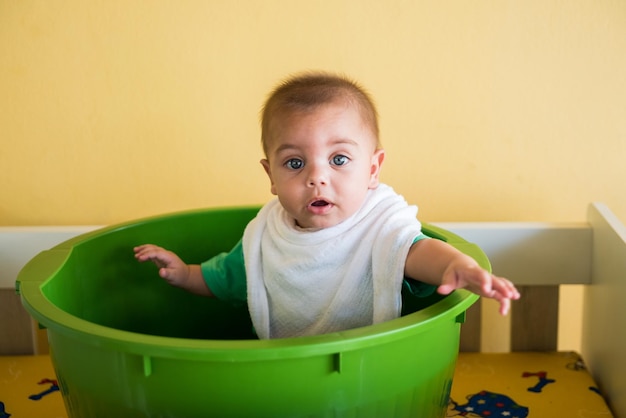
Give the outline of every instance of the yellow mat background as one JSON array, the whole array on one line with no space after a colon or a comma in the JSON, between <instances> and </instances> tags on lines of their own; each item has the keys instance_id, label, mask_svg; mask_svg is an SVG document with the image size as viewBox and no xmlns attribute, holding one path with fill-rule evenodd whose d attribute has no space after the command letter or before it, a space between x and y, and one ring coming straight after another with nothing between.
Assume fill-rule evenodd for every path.
<instances>
[{"instance_id":1,"label":"yellow mat background","mask_svg":"<svg viewBox=\"0 0 626 418\"><path fill-rule=\"evenodd\" d=\"M496 409L489 411L492 415L479 415L463 409L473 407L472 396L479 398L481 392L503 395L513 400L516 404L528 408L528 415L520 414L519 417L544 418L572 417L581 418L604 418L613 417L579 354L572 352L556 352L552 353L530 352L493 354L479 353L461 353L458 358L451 395L451 400L458 405L451 404L448 411L448 416L485 417L496 417ZM517 414L503 415L508 418L516 418ZM547 382L540 379L544 372Z\"/></svg>"},{"instance_id":2,"label":"yellow mat background","mask_svg":"<svg viewBox=\"0 0 626 418\"><path fill-rule=\"evenodd\" d=\"M505 395L521 407L516 411L525 413L517 417L545 418L566 417L593 418L611 418L611 413L579 355L575 353L545 353L525 352L500 354L461 353L458 359L451 396L451 403L446 416L517 418L515 414L495 414L488 410L480 415L470 410L481 401L481 394ZM0 418L67 418L60 390L52 391L37 400L29 399L30 396L40 394L51 389L52 383L38 383L47 379L54 380L55 375L49 356L4 356L0 360ZM549 380L541 383L540 375Z\"/></svg>"},{"instance_id":3,"label":"yellow mat background","mask_svg":"<svg viewBox=\"0 0 626 418\"><path fill-rule=\"evenodd\" d=\"M38 384L44 379L55 380L56 378L49 356L0 356L0 401L5 405L0 405L0 418L5 418L9 416L13 418L67 418L61 394L58 390L43 396L38 400L30 400L29 396L40 394L52 387L51 383Z\"/></svg>"}]
</instances>

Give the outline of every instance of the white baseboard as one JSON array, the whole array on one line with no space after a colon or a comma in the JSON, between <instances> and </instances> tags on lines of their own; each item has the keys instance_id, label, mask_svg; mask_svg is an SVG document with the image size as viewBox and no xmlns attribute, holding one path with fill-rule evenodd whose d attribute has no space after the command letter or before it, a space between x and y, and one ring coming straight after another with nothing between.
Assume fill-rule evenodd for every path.
<instances>
[{"instance_id":1,"label":"white baseboard","mask_svg":"<svg viewBox=\"0 0 626 418\"><path fill-rule=\"evenodd\" d=\"M591 275L592 233L590 225L586 223L569 224L549 223L436 223L435 225L450 231L480 246L490 259L495 274L506 277L519 285L565 284L589 284ZM0 227L0 288L14 288L17 274L26 263L38 253L77 235L94 230L97 226L29 226L25 227Z\"/></svg>"},{"instance_id":2,"label":"white baseboard","mask_svg":"<svg viewBox=\"0 0 626 418\"><path fill-rule=\"evenodd\" d=\"M493 223L483 222L481 223L437 223L436 225L450 231L479 246L487 255L491 263L494 274L508 278L518 285L591 284L592 242L593 232L589 223Z\"/></svg>"},{"instance_id":3,"label":"white baseboard","mask_svg":"<svg viewBox=\"0 0 626 418\"><path fill-rule=\"evenodd\" d=\"M18 273L27 262L37 254L73 237L93 230L99 228L95 226L26 226L24 227L0 227L0 288L10 289L15 287L15 282Z\"/></svg>"}]
</instances>

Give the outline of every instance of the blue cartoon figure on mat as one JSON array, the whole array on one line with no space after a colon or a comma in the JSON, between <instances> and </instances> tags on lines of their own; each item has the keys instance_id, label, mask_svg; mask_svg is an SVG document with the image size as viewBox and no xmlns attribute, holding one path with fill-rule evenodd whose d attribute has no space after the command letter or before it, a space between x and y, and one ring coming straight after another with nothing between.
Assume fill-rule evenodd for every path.
<instances>
[{"instance_id":1,"label":"blue cartoon figure on mat","mask_svg":"<svg viewBox=\"0 0 626 418\"><path fill-rule=\"evenodd\" d=\"M539 372L535 373L528 372L524 372L522 375L523 378L533 377L537 377L539 380L537 384L527 389L530 392L541 393L546 385L557 382L556 380L547 378L547 372L543 371Z\"/></svg>"},{"instance_id":2,"label":"blue cartoon figure on mat","mask_svg":"<svg viewBox=\"0 0 626 418\"><path fill-rule=\"evenodd\" d=\"M12 415L8 413L7 413L5 409L5 405L4 403L0 401L0 418L8 418Z\"/></svg>"},{"instance_id":3,"label":"blue cartoon figure on mat","mask_svg":"<svg viewBox=\"0 0 626 418\"><path fill-rule=\"evenodd\" d=\"M59 388L57 380L51 379L45 378L47 379L43 379L37 384L39 385L50 384L51 386L47 389L37 394L30 395L28 399L34 400L36 401L53 392L59 391Z\"/></svg>"},{"instance_id":4,"label":"blue cartoon figure on mat","mask_svg":"<svg viewBox=\"0 0 626 418\"><path fill-rule=\"evenodd\" d=\"M467 397L468 402L461 405L451 400L448 410L447 417L452 417L459 416L476 418L474 417L493 417L522 418L527 418L530 410L526 407L518 404L510 398L504 395L487 391L483 391Z\"/></svg>"}]
</instances>

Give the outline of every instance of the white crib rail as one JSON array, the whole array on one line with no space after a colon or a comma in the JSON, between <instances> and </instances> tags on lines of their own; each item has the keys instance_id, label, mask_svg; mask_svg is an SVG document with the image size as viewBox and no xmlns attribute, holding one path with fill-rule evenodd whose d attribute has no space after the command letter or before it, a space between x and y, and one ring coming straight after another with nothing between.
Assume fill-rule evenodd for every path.
<instances>
[{"instance_id":1,"label":"white crib rail","mask_svg":"<svg viewBox=\"0 0 626 418\"><path fill-rule=\"evenodd\" d=\"M626 228L608 208L600 203L589 206L588 218L593 229L592 284L586 287L584 306L583 337L583 354L597 383L608 401L609 405L617 417L626 417L626 245Z\"/></svg>"},{"instance_id":2,"label":"white crib rail","mask_svg":"<svg viewBox=\"0 0 626 418\"><path fill-rule=\"evenodd\" d=\"M510 278L526 292L524 300L515 305L511 317L502 318L497 315L495 306L485 299L469 312L463 337L470 349L484 351L499 351L556 348L557 323L579 321L582 335L582 354L616 416L626 417L626 306L626 229L604 204L595 203L589 206L587 223L568 224L548 223L442 223L436 224L481 246L491 260L495 273ZM0 337L0 354L9 352L5 348L15 336L20 325L12 324L19 315L25 315L13 290L16 276L25 263L37 253L73 236L93 230L94 226L73 227L0 227ZM584 313L580 313L580 318L558 317L559 286L565 284L585 284ZM38 343L35 337L29 344L35 348Z\"/></svg>"}]
</instances>

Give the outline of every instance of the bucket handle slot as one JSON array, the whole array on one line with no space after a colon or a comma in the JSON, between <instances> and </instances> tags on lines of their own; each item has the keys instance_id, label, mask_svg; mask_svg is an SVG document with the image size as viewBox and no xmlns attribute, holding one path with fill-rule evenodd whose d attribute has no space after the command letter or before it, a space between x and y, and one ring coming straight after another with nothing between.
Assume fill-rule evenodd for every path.
<instances>
[{"instance_id":1,"label":"bucket handle slot","mask_svg":"<svg viewBox=\"0 0 626 418\"><path fill-rule=\"evenodd\" d=\"M143 365L144 375L145 377L149 377L152 373L152 360L150 356L143 355Z\"/></svg>"}]
</instances>

